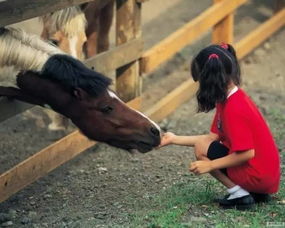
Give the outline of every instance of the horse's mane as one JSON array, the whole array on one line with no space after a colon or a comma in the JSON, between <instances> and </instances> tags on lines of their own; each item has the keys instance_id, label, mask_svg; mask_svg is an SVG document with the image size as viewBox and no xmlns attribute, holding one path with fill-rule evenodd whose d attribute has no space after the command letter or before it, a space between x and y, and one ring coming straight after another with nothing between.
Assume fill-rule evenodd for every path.
<instances>
[{"instance_id":1,"label":"horse's mane","mask_svg":"<svg viewBox=\"0 0 285 228\"><path fill-rule=\"evenodd\" d=\"M57 48L42 40L38 36L26 34L24 31L18 30L11 28L0 28L0 68L6 66L13 66L19 70L30 70L38 72L43 76L59 83L63 86L69 89L80 87L90 94L96 96L103 92L111 83L112 80L99 73L89 69L81 62L65 54Z\"/></svg>"},{"instance_id":2,"label":"horse's mane","mask_svg":"<svg viewBox=\"0 0 285 228\"><path fill-rule=\"evenodd\" d=\"M40 39L38 36L34 35L28 34L21 30L8 27L10 28L0 28L0 67L9 66L13 66L19 70L29 70L40 71L48 59L53 55L62 53L62 51L55 47Z\"/></svg>"},{"instance_id":3,"label":"horse's mane","mask_svg":"<svg viewBox=\"0 0 285 228\"><path fill-rule=\"evenodd\" d=\"M107 89L111 82L111 79L106 77L103 75L86 67L83 63L72 57L67 55L55 55L48 59L48 60L44 66L41 75L59 83L63 85L69 89L73 89L78 87L81 88L91 95L97 96L101 93Z\"/></svg>"},{"instance_id":4,"label":"horse's mane","mask_svg":"<svg viewBox=\"0 0 285 228\"><path fill-rule=\"evenodd\" d=\"M64 32L68 37L72 37L78 33L85 32L85 30L87 23L86 19L84 14L79 6L72 6L74 7L70 7L44 15L44 16L40 17L43 23L49 25L49 32L51 33L55 33L55 32L60 30Z\"/></svg>"}]
</instances>

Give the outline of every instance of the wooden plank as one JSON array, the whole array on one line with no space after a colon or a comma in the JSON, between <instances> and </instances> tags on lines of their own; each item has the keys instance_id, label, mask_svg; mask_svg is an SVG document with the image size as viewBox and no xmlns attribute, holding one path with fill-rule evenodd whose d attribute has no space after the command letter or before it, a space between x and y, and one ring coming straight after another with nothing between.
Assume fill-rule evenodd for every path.
<instances>
[{"instance_id":1,"label":"wooden plank","mask_svg":"<svg viewBox=\"0 0 285 228\"><path fill-rule=\"evenodd\" d=\"M88 2L93 0L8 0L6 1L0 1L0 27L15 23L35 17L39 16L62 9L68 7Z\"/></svg>"},{"instance_id":2,"label":"wooden plank","mask_svg":"<svg viewBox=\"0 0 285 228\"><path fill-rule=\"evenodd\" d=\"M167 116L177 109L179 106L188 100L195 94L197 90L198 84L196 83L191 79L190 79L185 82L184 82L179 86L172 91L165 97L163 98L158 102L151 108L145 112L145 114L155 121L160 121Z\"/></svg>"},{"instance_id":3,"label":"wooden plank","mask_svg":"<svg viewBox=\"0 0 285 228\"><path fill-rule=\"evenodd\" d=\"M54 143L35 154L17 165L4 173L0 177L0 202L5 200L26 186L32 183L41 177L45 175L57 167L73 158L92 146L96 144L96 142L89 140L78 131L76 131ZM128 106L135 108L139 106L141 101L140 98L136 98L136 99L128 103Z\"/></svg>"},{"instance_id":4,"label":"wooden plank","mask_svg":"<svg viewBox=\"0 0 285 228\"><path fill-rule=\"evenodd\" d=\"M143 42L142 38L137 38L118 46L108 51L104 52L84 61L85 65L90 68L107 75L112 71L137 59L141 56L143 49ZM5 98L0 98L0 123L5 120L13 116L23 112L34 106L29 104L18 101L13 100L9 100Z\"/></svg>"},{"instance_id":5,"label":"wooden plank","mask_svg":"<svg viewBox=\"0 0 285 228\"><path fill-rule=\"evenodd\" d=\"M218 23L213 27L212 39L212 43L216 44L225 43L232 44L234 40L234 13L231 13L225 17ZM217 4L225 0L214 0L214 4Z\"/></svg>"},{"instance_id":6,"label":"wooden plank","mask_svg":"<svg viewBox=\"0 0 285 228\"><path fill-rule=\"evenodd\" d=\"M117 46L109 51L104 52L97 55L84 61L85 65L92 69L93 69L104 74L106 74L116 69L136 60L142 55L143 47L143 42L142 38L138 38L128 41L128 42L121 45Z\"/></svg>"},{"instance_id":7,"label":"wooden plank","mask_svg":"<svg viewBox=\"0 0 285 228\"><path fill-rule=\"evenodd\" d=\"M197 17L175 32L149 50L144 53L141 59L140 66L141 73L149 73L161 64L170 58L178 51L198 38L204 33L211 28L227 15L246 2L248 0L225 0L212 6Z\"/></svg>"},{"instance_id":8,"label":"wooden plank","mask_svg":"<svg viewBox=\"0 0 285 228\"><path fill-rule=\"evenodd\" d=\"M273 17L269 19L248 35L236 44L235 46L237 53L238 58L242 58L248 54L254 49L282 27L285 25L285 9L281 10L273 16Z\"/></svg>"},{"instance_id":9,"label":"wooden plank","mask_svg":"<svg viewBox=\"0 0 285 228\"><path fill-rule=\"evenodd\" d=\"M127 103L128 106L134 109L139 110L141 109L142 103L142 97L140 96L138 97L137 97Z\"/></svg>"},{"instance_id":10,"label":"wooden plank","mask_svg":"<svg viewBox=\"0 0 285 228\"><path fill-rule=\"evenodd\" d=\"M148 1L150 0L136 0L137 3L143 3Z\"/></svg>"},{"instance_id":11,"label":"wooden plank","mask_svg":"<svg viewBox=\"0 0 285 228\"><path fill-rule=\"evenodd\" d=\"M116 28L116 44L119 45L129 41L130 40L141 35L140 25L141 15L141 4L136 2L135 0L117 0ZM117 69L117 73L116 90L120 98L121 98L125 101L128 101L132 99L141 94L141 86L142 82L139 76L139 61L135 61L131 63Z\"/></svg>"}]
</instances>

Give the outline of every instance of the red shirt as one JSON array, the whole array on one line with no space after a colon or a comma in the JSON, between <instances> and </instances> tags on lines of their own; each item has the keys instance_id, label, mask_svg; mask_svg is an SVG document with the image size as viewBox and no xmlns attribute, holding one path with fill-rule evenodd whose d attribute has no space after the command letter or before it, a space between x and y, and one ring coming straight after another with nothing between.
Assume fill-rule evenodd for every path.
<instances>
[{"instance_id":1,"label":"red shirt","mask_svg":"<svg viewBox=\"0 0 285 228\"><path fill-rule=\"evenodd\" d=\"M227 168L227 172L230 179L236 184L251 192L262 193L274 193L278 191L280 179L280 162L278 150L268 126L265 120L252 100L247 96L243 90L239 89L227 99L225 103L216 105L216 113L211 128L212 132L219 135L219 139L225 146L229 148L229 153L254 149L255 153L254 157L242 165Z\"/></svg>"}]
</instances>

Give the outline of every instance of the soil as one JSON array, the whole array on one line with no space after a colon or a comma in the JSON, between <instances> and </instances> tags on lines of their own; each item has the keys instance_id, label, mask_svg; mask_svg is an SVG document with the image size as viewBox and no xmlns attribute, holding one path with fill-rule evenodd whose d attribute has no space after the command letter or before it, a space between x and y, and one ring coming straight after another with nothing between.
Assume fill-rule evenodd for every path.
<instances>
[{"instance_id":1,"label":"soil","mask_svg":"<svg viewBox=\"0 0 285 228\"><path fill-rule=\"evenodd\" d=\"M71 161L63 165L0 204L0 226L25 227L129 227L130 219L129 214L137 210L138 202L145 202L146 207L153 197L188 176L188 162L194 159L192 148L171 146L143 154L136 154L132 155L122 150L116 149L103 144L99 144L91 148ZM247 57L241 61L243 80L242 88L248 93L257 104L270 125L279 147L281 156L285 153L285 147L284 130L284 123L277 122L278 116L285 114L285 53L283 49L285 41L285 30L282 29ZM30 111L14 117L2 123L0 129L0 146L1 150L0 173L10 168L42 148L71 131L72 127L66 132L48 132L44 126L48 123L48 119L40 108L36 107ZM143 18L143 35L146 41L146 48L150 47L198 14L210 5L211 1L207 0L196 1L192 0L167 0L162 7L161 1L152 0L144 3ZM159 70L144 79L144 87L145 107L149 106L189 77L189 63L192 55L210 42L210 34L205 34L203 38L179 52L172 60L161 66ZM214 113L202 114L196 114L196 103L194 98L160 123L161 127L166 130L185 135L207 133ZM270 0L255 0L242 7L237 12L235 31L237 39L249 32L272 14ZM30 20L24 25L34 29L30 23L37 23ZM43 117L43 122L39 119L35 121L34 115L39 115ZM284 155L282 159L284 165Z\"/></svg>"}]
</instances>

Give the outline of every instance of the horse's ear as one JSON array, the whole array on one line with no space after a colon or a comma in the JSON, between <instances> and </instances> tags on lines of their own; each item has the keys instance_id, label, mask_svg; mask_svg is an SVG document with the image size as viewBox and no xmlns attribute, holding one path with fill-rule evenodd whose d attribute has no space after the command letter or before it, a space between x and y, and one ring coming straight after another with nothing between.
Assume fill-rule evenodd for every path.
<instances>
[{"instance_id":1,"label":"horse's ear","mask_svg":"<svg viewBox=\"0 0 285 228\"><path fill-rule=\"evenodd\" d=\"M73 95L79 100L84 100L88 98L89 97L87 93L87 92L80 88L74 88L73 91Z\"/></svg>"}]
</instances>

